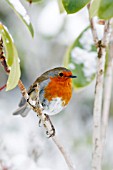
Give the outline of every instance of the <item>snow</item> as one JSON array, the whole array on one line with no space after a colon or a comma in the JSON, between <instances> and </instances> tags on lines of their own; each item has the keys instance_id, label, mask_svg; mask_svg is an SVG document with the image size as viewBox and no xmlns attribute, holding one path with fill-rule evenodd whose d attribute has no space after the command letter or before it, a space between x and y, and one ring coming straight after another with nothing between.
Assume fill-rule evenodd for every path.
<instances>
[{"instance_id":1,"label":"snow","mask_svg":"<svg viewBox=\"0 0 113 170\"><path fill-rule=\"evenodd\" d=\"M41 170L51 170L47 168L42 168L38 166L36 166L35 162L27 156L23 155L21 155L21 154L17 156L12 158L13 165L12 163L13 167L12 170L15 170L16 167L16 170L38 170L36 169Z\"/></svg>"},{"instance_id":2,"label":"snow","mask_svg":"<svg viewBox=\"0 0 113 170\"><path fill-rule=\"evenodd\" d=\"M4 32L3 28L1 32L4 33Z\"/></svg>"},{"instance_id":3,"label":"snow","mask_svg":"<svg viewBox=\"0 0 113 170\"><path fill-rule=\"evenodd\" d=\"M5 25L4 27L5 29L8 33L13 43L14 43L14 42L13 38L8 29ZM5 41L8 43L8 40ZM3 29L3 31L4 31L4 30Z\"/></svg>"},{"instance_id":4,"label":"snow","mask_svg":"<svg viewBox=\"0 0 113 170\"><path fill-rule=\"evenodd\" d=\"M79 41L83 48L77 47L73 48L71 52L71 55L73 63L70 63L69 68L73 68L74 70L74 63L80 65L82 64L83 66L83 71L84 75L87 79L87 81L90 81L92 77L96 72L97 58L97 53L93 51L90 50L92 50L92 46L94 43L91 31L89 28L87 31L85 31Z\"/></svg>"},{"instance_id":5,"label":"snow","mask_svg":"<svg viewBox=\"0 0 113 170\"><path fill-rule=\"evenodd\" d=\"M96 64L97 66L96 62L97 54L96 52L88 51L84 50L86 49L82 49L78 47L76 47L72 50L71 55L74 63L79 64L77 65L83 64L83 70L84 74L87 79L87 81L90 81L92 76L92 75L96 73Z\"/></svg>"},{"instance_id":6,"label":"snow","mask_svg":"<svg viewBox=\"0 0 113 170\"><path fill-rule=\"evenodd\" d=\"M9 42L9 40L7 38L6 41L7 45Z\"/></svg>"},{"instance_id":7,"label":"snow","mask_svg":"<svg viewBox=\"0 0 113 170\"><path fill-rule=\"evenodd\" d=\"M26 10L22 4L21 4L19 0L14 1L16 0L9 0L9 1L17 12L21 15L28 25L30 24L30 19L28 15L27 14Z\"/></svg>"},{"instance_id":8,"label":"snow","mask_svg":"<svg viewBox=\"0 0 113 170\"><path fill-rule=\"evenodd\" d=\"M91 31L89 28L87 31L85 31L80 39L80 42L81 44L84 48L85 49L88 51L90 51L92 46L93 44L94 46L94 43Z\"/></svg>"}]
</instances>

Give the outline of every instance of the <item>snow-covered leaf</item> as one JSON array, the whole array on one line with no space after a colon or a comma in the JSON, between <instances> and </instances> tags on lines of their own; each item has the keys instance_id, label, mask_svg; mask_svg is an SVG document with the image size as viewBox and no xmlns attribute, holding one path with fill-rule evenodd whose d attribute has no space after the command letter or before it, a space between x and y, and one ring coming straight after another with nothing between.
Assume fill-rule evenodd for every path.
<instances>
[{"instance_id":1,"label":"snow-covered leaf","mask_svg":"<svg viewBox=\"0 0 113 170\"><path fill-rule=\"evenodd\" d=\"M7 61L8 66L11 66L13 62L14 57L13 44L13 40L7 28L0 23L0 33L2 37L4 45L6 51L6 55Z\"/></svg>"},{"instance_id":2,"label":"snow-covered leaf","mask_svg":"<svg viewBox=\"0 0 113 170\"><path fill-rule=\"evenodd\" d=\"M16 48L14 44L14 42L8 30L4 25L0 23L0 34L3 40L3 42L5 49L5 55L7 60L6 60L9 67L10 65L10 72L7 83L7 87L6 89L7 91L12 89L15 88L18 83L18 82L20 78L20 67L18 55Z\"/></svg>"},{"instance_id":3,"label":"snow-covered leaf","mask_svg":"<svg viewBox=\"0 0 113 170\"><path fill-rule=\"evenodd\" d=\"M22 4L21 4L20 0L6 0L11 7L21 19L25 24L29 30L33 38L34 34L34 31L29 17L26 10Z\"/></svg>"},{"instance_id":4,"label":"snow-covered leaf","mask_svg":"<svg viewBox=\"0 0 113 170\"><path fill-rule=\"evenodd\" d=\"M62 2L64 6L64 7L68 14L71 14L76 12L80 10L87 4L91 1L89 0L62 0Z\"/></svg>"},{"instance_id":5,"label":"snow-covered leaf","mask_svg":"<svg viewBox=\"0 0 113 170\"><path fill-rule=\"evenodd\" d=\"M70 48L69 48L65 57L64 63L65 67L69 68L73 73L73 75L77 75L77 79L73 79L73 86L75 89L79 89L84 87L91 83L94 78L95 78L97 62L97 54L96 49L94 45L92 34L90 29L89 27L85 29L75 41Z\"/></svg>"}]
</instances>

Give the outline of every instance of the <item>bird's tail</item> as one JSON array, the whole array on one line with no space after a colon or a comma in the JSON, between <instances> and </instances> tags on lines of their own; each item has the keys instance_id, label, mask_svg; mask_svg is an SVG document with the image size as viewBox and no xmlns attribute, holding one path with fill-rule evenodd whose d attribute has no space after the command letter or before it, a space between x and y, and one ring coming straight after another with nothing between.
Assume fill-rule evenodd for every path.
<instances>
[{"instance_id":1,"label":"bird's tail","mask_svg":"<svg viewBox=\"0 0 113 170\"><path fill-rule=\"evenodd\" d=\"M21 115L23 117L27 116L27 115L30 110L30 109L27 105L27 103L17 109L14 113L13 111L13 115Z\"/></svg>"}]
</instances>

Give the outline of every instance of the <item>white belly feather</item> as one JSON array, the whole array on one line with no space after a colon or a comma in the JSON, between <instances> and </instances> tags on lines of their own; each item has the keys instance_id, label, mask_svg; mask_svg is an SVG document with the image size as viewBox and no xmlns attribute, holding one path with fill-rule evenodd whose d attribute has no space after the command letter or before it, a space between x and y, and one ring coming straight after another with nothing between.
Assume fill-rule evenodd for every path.
<instances>
[{"instance_id":1,"label":"white belly feather","mask_svg":"<svg viewBox=\"0 0 113 170\"><path fill-rule=\"evenodd\" d=\"M63 107L61 98L57 97L58 98L53 98L53 100L49 102L49 104L44 107L43 113L45 113L49 115L53 115L59 113L63 108L64 110L64 105Z\"/></svg>"}]
</instances>

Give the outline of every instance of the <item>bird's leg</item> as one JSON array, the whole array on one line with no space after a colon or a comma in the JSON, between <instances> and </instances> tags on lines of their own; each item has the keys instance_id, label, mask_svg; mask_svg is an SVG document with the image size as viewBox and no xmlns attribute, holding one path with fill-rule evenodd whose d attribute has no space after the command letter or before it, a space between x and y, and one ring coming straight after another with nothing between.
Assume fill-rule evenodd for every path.
<instances>
[{"instance_id":1,"label":"bird's leg","mask_svg":"<svg viewBox=\"0 0 113 170\"><path fill-rule=\"evenodd\" d=\"M52 134L51 132L51 135L47 130L46 133L48 136L49 134L49 138L55 136L55 129L48 115L46 114L44 114L46 118L45 122L46 121L48 121L50 123L51 127Z\"/></svg>"},{"instance_id":2,"label":"bird's leg","mask_svg":"<svg viewBox=\"0 0 113 170\"><path fill-rule=\"evenodd\" d=\"M47 114L43 114L43 108L39 101L39 100L37 97L32 99L30 98L29 97L27 101L28 103L37 114L37 115L39 118L39 126L40 126L42 122L44 126L47 130L47 126L48 127L50 128L46 131L46 135L47 134L49 138L55 136L55 129L48 115Z\"/></svg>"}]
</instances>

